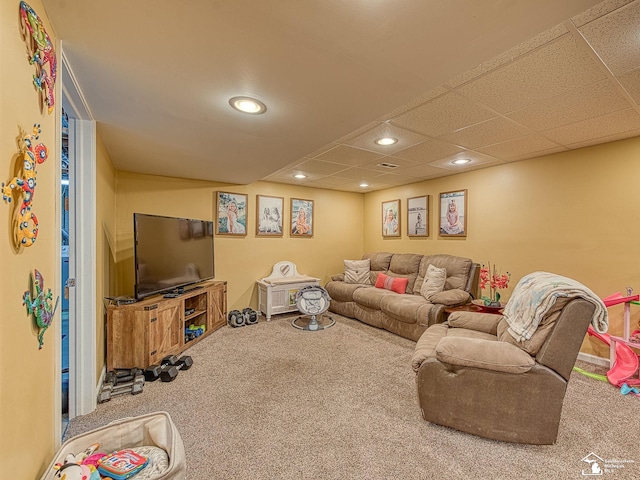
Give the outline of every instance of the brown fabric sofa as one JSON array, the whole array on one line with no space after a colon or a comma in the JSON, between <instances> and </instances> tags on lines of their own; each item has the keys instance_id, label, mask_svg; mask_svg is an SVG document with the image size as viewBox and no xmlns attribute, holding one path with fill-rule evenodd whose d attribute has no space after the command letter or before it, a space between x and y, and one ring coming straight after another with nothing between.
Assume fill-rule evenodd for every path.
<instances>
[{"instance_id":1,"label":"brown fabric sofa","mask_svg":"<svg viewBox=\"0 0 640 480\"><path fill-rule=\"evenodd\" d=\"M417 341L430 325L445 321L445 307L467 303L477 294L480 266L468 258L446 255L397 254L386 252L377 252L363 255L362 260L370 259L370 284L354 283L346 283L344 273L333 275L331 280L325 287L331 298L329 310L344 316L357 319L372 326L385 329L406 338ZM431 301L425 300L420 291L429 265L446 269L446 282L443 291L434 296ZM374 286L379 273L392 277L408 278L405 293L401 294Z\"/></svg>"},{"instance_id":2,"label":"brown fabric sofa","mask_svg":"<svg viewBox=\"0 0 640 480\"><path fill-rule=\"evenodd\" d=\"M579 299L558 299L554 308L546 314L531 339L519 344L509 334L507 320L501 315L466 312L453 312L447 322L429 327L416 344L412 365L416 375L418 399L423 418L427 421L491 439L510 442L532 444L552 444L556 441L564 396L570 375L595 308L593 303Z\"/></svg>"}]
</instances>

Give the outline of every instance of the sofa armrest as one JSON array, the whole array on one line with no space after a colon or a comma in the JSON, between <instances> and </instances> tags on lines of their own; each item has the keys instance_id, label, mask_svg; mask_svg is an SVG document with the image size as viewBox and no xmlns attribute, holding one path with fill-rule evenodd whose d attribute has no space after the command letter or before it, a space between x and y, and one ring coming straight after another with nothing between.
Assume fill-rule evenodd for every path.
<instances>
[{"instance_id":1,"label":"sofa armrest","mask_svg":"<svg viewBox=\"0 0 640 480\"><path fill-rule=\"evenodd\" d=\"M436 356L439 361L453 365L517 374L528 372L535 364L535 360L528 354L516 346L505 342L472 338L458 337L447 337L440 340L436 348Z\"/></svg>"},{"instance_id":2,"label":"sofa armrest","mask_svg":"<svg viewBox=\"0 0 640 480\"><path fill-rule=\"evenodd\" d=\"M467 292L461 289L450 289L430 295L428 299L431 303L445 305L450 306L462 305L471 302L471 295Z\"/></svg>"},{"instance_id":3,"label":"sofa armrest","mask_svg":"<svg viewBox=\"0 0 640 480\"><path fill-rule=\"evenodd\" d=\"M331 276L331 280L334 281L344 281L344 273L338 273L340 274L335 274Z\"/></svg>"},{"instance_id":4,"label":"sofa armrest","mask_svg":"<svg viewBox=\"0 0 640 480\"><path fill-rule=\"evenodd\" d=\"M484 313L461 311L450 313L448 320L448 324L454 328L464 328L481 332L497 335L497 329L498 325L503 318L503 316L499 314Z\"/></svg>"}]
</instances>

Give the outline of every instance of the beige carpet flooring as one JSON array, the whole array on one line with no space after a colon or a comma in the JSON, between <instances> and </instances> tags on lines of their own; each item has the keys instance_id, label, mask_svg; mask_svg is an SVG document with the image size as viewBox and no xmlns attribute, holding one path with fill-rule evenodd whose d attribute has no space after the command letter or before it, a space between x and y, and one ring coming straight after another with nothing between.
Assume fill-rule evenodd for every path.
<instances>
[{"instance_id":1,"label":"beige carpet flooring","mask_svg":"<svg viewBox=\"0 0 640 480\"><path fill-rule=\"evenodd\" d=\"M306 332L291 327L290 317L276 316L269 322L237 328L224 327L185 352L195 360L192 369L180 373L175 381L147 383L141 395L121 395L99 406L94 413L71 420L66 439L119 418L161 410L169 412L184 441L187 455L187 479L369 479L576 479L591 471L584 459L591 452L607 462L602 476L620 479L640 478L640 398L625 396L610 385L573 372L566 396L558 440L553 446L528 446L491 441L424 422L417 404L411 358L415 342L337 315L337 325L324 331ZM602 369L579 362L580 367L602 374ZM523 389L522 402L529 401Z\"/></svg>"}]
</instances>

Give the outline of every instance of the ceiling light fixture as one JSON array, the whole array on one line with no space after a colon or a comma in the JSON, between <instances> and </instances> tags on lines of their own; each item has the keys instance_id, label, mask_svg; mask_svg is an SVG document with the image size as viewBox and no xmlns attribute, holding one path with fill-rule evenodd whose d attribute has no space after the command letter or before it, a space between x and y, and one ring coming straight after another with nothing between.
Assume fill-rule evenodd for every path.
<instances>
[{"instance_id":1,"label":"ceiling light fixture","mask_svg":"<svg viewBox=\"0 0 640 480\"><path fill-rule=\"evenodd\" d=\"M451 162L451 163L455 165L463 165L471 162L471 160L469 159L457 159Z\"/></svg>"},{"instance_id":2,"label":"ceiling light fixture","mask_svg":"<svg viewBox=\"0 0 640 480\"><path fill-rule=\"evenodd\" d=\"M383 146L387 146L392 145L398 142L398 139L393 137L385 137L377 139L376 138L375 143L378 145Z\"/></svg>"},{"instance_id":3,"label":"ceiling light fixture","mask_svg":"<svg viewBox=\"0 0 640 480\"><path fill-rule=\"evenodd\" d=\"M303 179L307 177L306 175L302 174L295 174L294 177L298 179Z\"/></svg>"},{"instance_id":4,"label":"ceiling light fixture","mask_svg":"<svg viewBox=\"0 0 640 480\"><path fill-rule=\"evenodd\" d=\"M359 186L363 188L365 188L369 186L368 183L364 182L362 182Z\"/></svg>"},{"instance_id":5,"label":"ceiling light fixture","mask_svg":"<svg viewBox=\"0 0 640 480\"><path fill-rule=\"evenodd\" d=\"M264 113L267 110L266 105L258 100L248 97L242 96L238 96L230 99L229 104L235 109L244 113L255 114L255 115Z\"/></svg>"}]
</instances>

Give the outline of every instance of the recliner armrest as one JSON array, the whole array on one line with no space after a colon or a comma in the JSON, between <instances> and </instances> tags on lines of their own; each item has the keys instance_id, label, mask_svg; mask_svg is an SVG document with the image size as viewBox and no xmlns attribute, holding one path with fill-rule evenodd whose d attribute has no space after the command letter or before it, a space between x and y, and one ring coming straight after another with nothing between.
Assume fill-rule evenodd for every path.
<instances>
[{"instance_id":1,"label":"recliner armrest","mask_svg":"<svg viewBox=\"0 0 640 480\"><path fill-rule=\"evenodd\" d=\"M497 329L498 325L503 318L503 315L496 314L473 312L460 311L451 313L448 318L448 323L451 327L458 328L464 328L491 334L493 335L497 335Z\"/></svg>"},{"instance_id":2,"label":"recliner armrest","mask_svg":"<svg viewBox=\"0 0 640 480\"><path fill-rule=\"evenodd\" d=\"M447 337L440 340L436 347L436 356L439 361L453 365L518 374L528 372L535 364L535 360L528 354L514 345L505 342L472 338L456 337Z\"/></svg>"},{"instance_id":3,"label":"recliner armrest","mask_svg":"<svg viewBox=\"0 0 640 480\"><path fill-rule=\"evenodd\" d=\"M331 280L334 281L344 281L344 273L338 273L340 274L335 274L331 276Z\"/></svg>"},{"instance_id":4,"label":"recliner armrest","mask_svg":"<svg viewBox=\"0 0 640 480\"><path fill-rule=\"evenodd\" d=\"M428 301L435 304L440 304L450 306L462 305L470 302L472 296L467 292L461 289L451 289L436 293L429 296Z\"/></svg>"}]
</instances>

